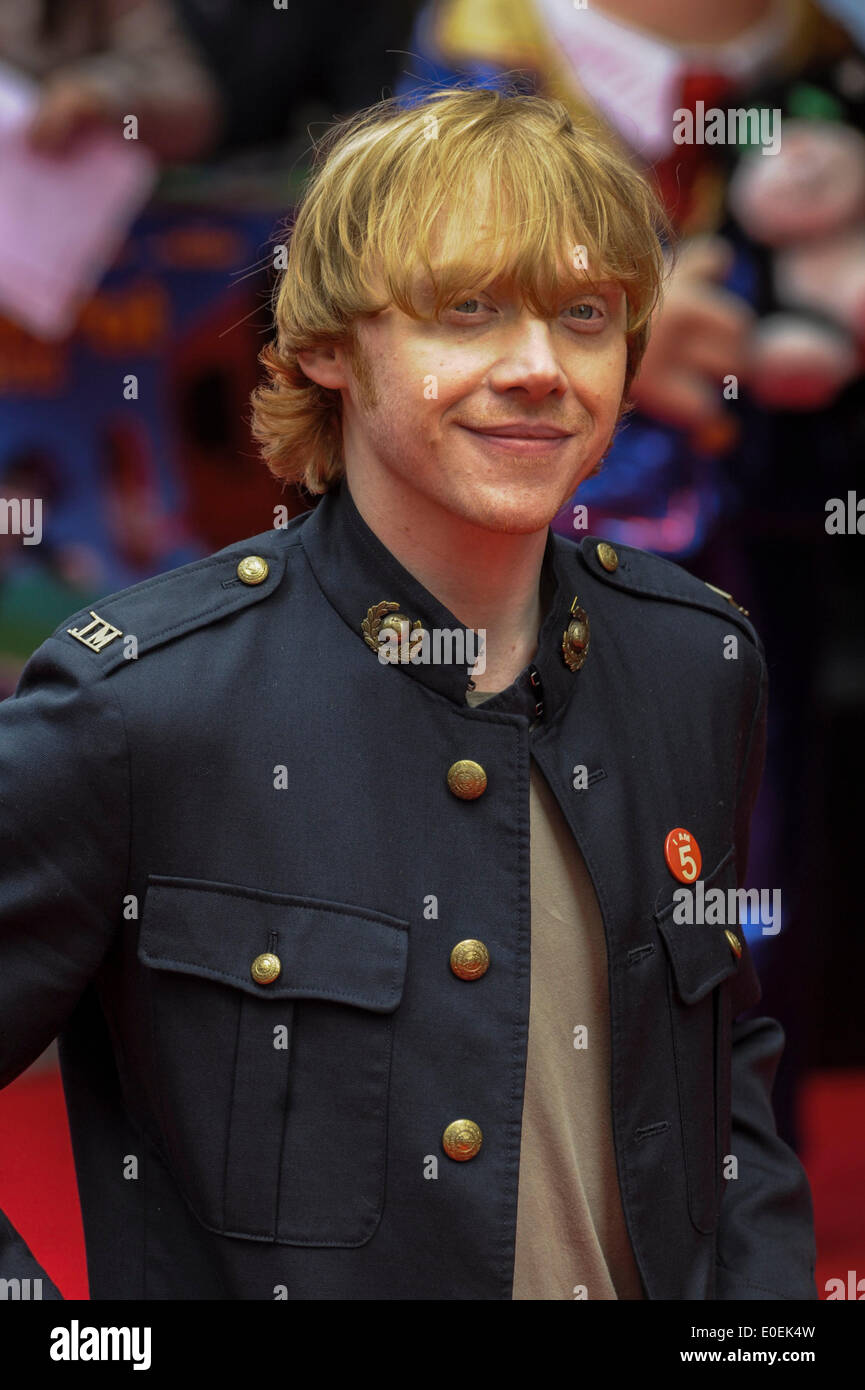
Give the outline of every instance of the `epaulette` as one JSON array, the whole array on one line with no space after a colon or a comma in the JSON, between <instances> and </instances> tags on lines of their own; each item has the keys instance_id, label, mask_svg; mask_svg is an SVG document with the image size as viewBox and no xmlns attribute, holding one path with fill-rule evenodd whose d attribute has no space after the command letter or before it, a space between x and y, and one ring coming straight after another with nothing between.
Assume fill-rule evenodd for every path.
<instances>
[{"instance_id":1,"label":"epaulette","mask_svg":"<svg viewBox=\"0 0 865 1390\"><path fill-rule=\"evenodd\" d=\"M282 582L289 544L285 531L294 529L294 518L287 528L276 528L231 545L211 555L173 569L106 596L66 619L50 634L54 638L89 650L100 673L107 675L129 660L269 597Z\"/></svg>"},{"instance_id":2,"label":"epaulette","mask_svg":"<svg viewBox=\"0 0 865 1390\"><path fill-rule=\"evenodd\" d=\"M615 588L634 595L655 598L692 606L717 614L734 623L759 647L760 641L747 612L730 594L706 581L699 579L674 562L650 552L617 542L612 543L595 536L588 535L578 544L581 560L594 576Z\"/></svg>"}]
</instances>

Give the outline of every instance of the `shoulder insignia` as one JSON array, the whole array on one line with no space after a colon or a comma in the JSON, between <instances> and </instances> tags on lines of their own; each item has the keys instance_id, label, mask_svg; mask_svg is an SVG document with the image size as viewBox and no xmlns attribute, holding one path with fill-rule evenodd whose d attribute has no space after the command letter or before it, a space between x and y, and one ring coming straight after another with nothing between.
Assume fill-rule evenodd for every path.
<instances>
[{"instance_id":1,"label":"shoulder insignia","mask_svg":"<svg viewBox=\"0 0 865 1390\"><path fill-rule=\"evenodd\" d=\"M712 584L707 581L703 581L707 587L725 599L747 617L750 612L744 608L735 601L732 595Z\"/></svg>"},{"instance_id":2,"label":"shoulder insignia","mask_svg":"<svg viewBox=\"0 0 865 1390\"><path fill-rule=\"evenodd\" d=\"M52 634L55 639L85 647L98 659L98 670L106 675L130 659L258 602L274 592L282 580L291 543L284 529L276 529L229 546L215 554L165 572L96 601L99 607L85 608L64 621Z\"/></svg>"},{"instance_id":3,"label":"shoulder insignia","mask_svg":"<svg viewBox=\"0 0 865 1390\"><path fill-rule=\"evenodd\" d=\"M121 629L102 618L93 609L89 610L92 621L82 628L66 628L67 633L95 652L99 652L117 638L123 635Z\"/></svg>"},{"instance_id":4,"label":"shoulder insignia","mask_svg":"<svg viewBox=\"0 0 865 1390\"><path fill-rule=\"evenodd\" d=\"M752 640L759 641L748 612L730 594L714 585L698 578L675 562L647 551L616 542L612 543L595 536L586 536L578 544L581 559L592 574L609 586L638 595L688 604L721 615L728 613Z\"/></svg>"}]
</instances>

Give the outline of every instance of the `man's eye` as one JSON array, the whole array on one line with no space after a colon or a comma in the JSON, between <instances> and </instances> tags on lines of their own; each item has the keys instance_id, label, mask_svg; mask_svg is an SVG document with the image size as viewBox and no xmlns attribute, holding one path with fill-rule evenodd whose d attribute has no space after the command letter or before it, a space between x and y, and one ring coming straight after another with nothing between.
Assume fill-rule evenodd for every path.
<instances>
[{"instance_id":1,"label":"man's eye","mask_svg":"<svg viewBox=\"0 0 865 1390\"><path fill-rule=\"evenodd\" d=\"M593 312L599 312L596 305L585 302L570 306L569 313L576 311L575 315L581 321L587 322L591 320Z\"/></svg>"},{"instance_id":2,"label":"man's eye","mask_svg":"<svg viewBox=\"0 0 865 1390\"><path fill-rule=\"evenodd\" d=\"M455 311L461 309L466 305L472 305L480 307L483 307L481 303L482 302L477 299L470 298L452 306Z\"/></svg>"}]
</instances>

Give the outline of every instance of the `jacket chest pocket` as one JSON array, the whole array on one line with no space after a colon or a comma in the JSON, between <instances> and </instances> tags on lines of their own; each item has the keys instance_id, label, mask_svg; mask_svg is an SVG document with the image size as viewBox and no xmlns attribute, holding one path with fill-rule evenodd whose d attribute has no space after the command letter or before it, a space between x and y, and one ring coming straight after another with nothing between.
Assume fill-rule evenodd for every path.
<instances>
[{"instance_id":1,"label":"jacket chest pocket","mask_svg":"<svg viewBox=\"0 0 865 1390\"><path fill-rule=\"evenodd\" d=\"M728 891L736 888L734 851L730 849L703 882L703 892L689 886L692 908L690 922L680 900L673 898L653 914L665 945L670 967L667 979L668 1001L680 1115L689 1211L694 1227L706 1234L716 1227L724 1182L721 1169L730 1145L731 1079L731 1006L729 982L740 965L733 944L725 934L728 929L742 946L742 933L737 920L727 921L733 900Z\"/></svg>"},{"instance_id":2,"label":"jacket chest pocket","mask_svg":"<svg viewBox=\"0 0 865 1390\"><path fill-rule=\"evenodd\" d=\"M407 922L363 909L205 881L151 876L145 898L138 958L150 970L154 1058L163 1139L172 1170L190 1206L205 1226L222 1234L294 1245L350 1247L362 1245L372 1237L383 1211L393 1015L401 999L407 959ZM251 966L265 955L257 974L274 977L257 983Z\"/></svg>"}]
</instances>

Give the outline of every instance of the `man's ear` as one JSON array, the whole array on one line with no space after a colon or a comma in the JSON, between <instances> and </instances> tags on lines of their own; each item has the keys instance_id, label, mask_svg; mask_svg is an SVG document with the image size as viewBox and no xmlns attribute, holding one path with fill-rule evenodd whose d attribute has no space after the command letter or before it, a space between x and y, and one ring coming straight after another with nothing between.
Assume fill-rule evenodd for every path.
<instances>
[{"instance_id":1,"label":"man's ear","mask_svg":"<svg viewBox=\"0 0 865 1390\"><path fill-rule=\"evenodd\" d=\"M331 343L308 349L303 349L297 352L298 363L305 374L314 382L328 389L339 389L350 384L345 366L343 350L339 344Z\"/></svg>"}]
</instances>

